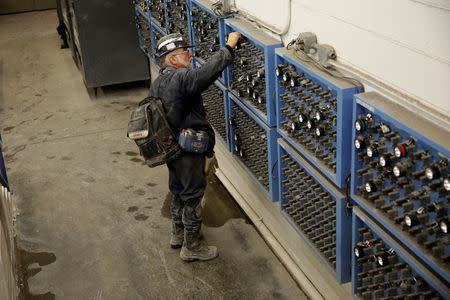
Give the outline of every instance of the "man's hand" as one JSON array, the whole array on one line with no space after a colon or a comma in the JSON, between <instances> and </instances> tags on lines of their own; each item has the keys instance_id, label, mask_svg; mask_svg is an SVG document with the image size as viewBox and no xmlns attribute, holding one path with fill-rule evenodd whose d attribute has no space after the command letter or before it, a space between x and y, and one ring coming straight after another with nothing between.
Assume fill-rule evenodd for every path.
<instances>
[{"instance_id":1,"label":"man's hand","mask_svg":"<svg viewBox=\"0 0 450 300\"><path fill-rule=\"evenodd\" d=\"M237 44L238 43L241 38L242 40L242 35L238 32L233 32L228 35L227 43L226 44L230 46L230 47L234 49Z\"/></svg>"},{"instance_id":2,"label":"man's hand","mask_svg":"<svg viewBox=\"0 0 450 300\"><path fill-rule=\"evenodd\" d=\"M216 158L214 154L212 157L205 157L205 165L204 172L206 176L208 176L214 174L216 170L217 167L218 169L218 163Z\"/></svg>"}]
</instances>

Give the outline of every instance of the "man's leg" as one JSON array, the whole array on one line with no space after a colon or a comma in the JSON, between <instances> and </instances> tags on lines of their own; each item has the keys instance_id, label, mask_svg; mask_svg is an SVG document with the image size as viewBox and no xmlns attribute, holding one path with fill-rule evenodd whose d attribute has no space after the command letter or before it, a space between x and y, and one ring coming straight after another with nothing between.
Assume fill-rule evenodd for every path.
<instances>
[{"instance_id":1,"label":"man's leg","mask_svg":"<svg viewBox=\"0 0 450 300\"><path fill-rule=\"evenodd\" d=\"M170 247L176 249L181 248L184 240L184 228L182 220L183 209L184 205L183 201L180 199L179 194L183 189L181 184L177 177L176 168L170 163L167 164L169 171L169 189L173 196L173 200L171 204L172 228L171 232Z\"/></svg>"},{"instance_id":2,"label":"man's leg","mask_svg":"<svg viewBox=\"0 0 450 300\"><path fill-rule=\"evenodd\" d=\"M182 202L177 195L173 195L173 201L171 205L172 224L172 228L170 244L171 248L178 249L176 248L181 248L184 240L184 227L182 219L183 211L183 206L184 206Z\"/></svg>"},{"instance_id":3,"label":"man's leg","mask_svg":"<svg viewBox=\"0 0 450 300\"><path fill-rule=\"evenodd\" d=\"M186 261L201 260L209 260L218 256L218 251L216 246L209 246L200 240L200 233L202 221L201 216L202 207L201 206L201 202L202 196L197 198L191 199L185 202L183 213L183 220L185 237L185 241L181 250L180 255L181 258Z\"/></svg>"},{"instance_id":4,"label":"man's leg","mask_svg":"<svg viewBox=\"0 0 450 300\"><path fill-rule=\"evenodd\" d=\"M201 200L204 194L206 187L206 177L204 173L204 169L205 159L203 154L184 153L182 157L171 164L175 173L179 183L182 187L179 193L179 196L184 205L182 221L184 226L184 235L185 233L184 243L179 256L184 260L188 261L197 260L208 260L217 257L218 253L216 247L212 246L208 246L199 240L202 221L201 216Z\"/></svg>"}]
</instances>

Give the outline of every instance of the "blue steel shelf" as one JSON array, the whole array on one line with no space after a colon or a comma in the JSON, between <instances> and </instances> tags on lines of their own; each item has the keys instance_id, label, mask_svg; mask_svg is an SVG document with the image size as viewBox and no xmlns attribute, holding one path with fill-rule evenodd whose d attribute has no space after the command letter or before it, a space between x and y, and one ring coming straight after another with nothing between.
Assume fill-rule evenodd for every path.
<instances>
[{"instance_id":1,"label":"blue steel shelf","mask_svg":"<svg viewBox=\"0 0 450 300\"><path fill-rule=\"evenodd\" d=\"M235 50L235 57L234 64L227 68L227 84L233 94L248 106L250 110L266 123L270 127L276 126L277 118L275 94L275 80L274 71L275 67L274 56L274 49L282 46L281 42L265 33L249 22L242 19L229 19L225 21L225 35L235 31L239 32L248 40L239 45Z\"/></svg>"},{"instance_id":2,"label":"blue steel shelf","mask_svg":"<svg viewBox=\"0 0 450 300\"><path fill-rule=\"evenodd\" d=\"M229 92L228 110L229 114L228 127L230 146L235 158L249 175L259 186L262 191L274 202L278 201L278 168L276 168L277 162L277 141L278 135L275 129L270 128L242 103L239 99Z\"/></svg>"},{"instance_id":3,"label":"blue steel shelf","mask_svg":"<svg viewBox=\"0 0 450 300\"><path fill-rule=\"evenodd\" d=\"M175 1L165 1L165 12L167 23L167 33L180 33L187 42L190 37L190 30L188 20L189 4L189 0L179 0Z\"/></svg>"},{"instance_id":4,"label":"blue steel shelf","mask_svg":"<svg viewBox=\"0 0 450 300\"><path fill-rule=\"evenodd\" d=\"M361 148L352 150L352 173L351 184L352 198L382 225L444 279L449 283L449 256L450 252L449 237L447 232L450 192L449 176L450 170L447 160L450 155L450 145L449 132L422 117L394 103L374 92L355 95L353 121L358 123L362 129L358 131L353 126L353 139L357 139ZM432 175L429 180L428 175Z\"/></svg>"},{"instance_id":5,"label":"blue steel shelf","mask_svg":"<svg viewBox=\"0 0 450 300\"><path fill-rule=\"evenodd\" d=\"M150 11L147 7L147 11L144 11L142 7L139 5L137 4L135 5L136 15L142 15L149 23L150 21ZM146 4L144 5L147 5L147 2L145 1L146 2L142 1Z\"/></svg>"},{"instance_id":6,"label":"blue steel shelf","mask_svg":"<svg viewBox=\"0 0 450 300\"><path fill-rule=\"evenodd\" d=\"M212 10L210 2L202 0L193 0L190 4L188 18L190 29L190 36L191 44L195 46L194 49L195 59L198 63L202 64L217 50L225 45L225 30L224 19L231 17L229 16L219 16ZM219 78L219 79L222 84L226 85L227 81L226 73L225 70Z\"/></svg>"},{"instance_id":7,"label":"blue steel shelf","mask_svg":"<svg viewBox=\"0 0 450 300\"><path fill-rule=\"evenodd\" d=\"M351 261L351 237L350 233L351 227L351 217L346 215L346 200L344 194L340 191L316 170L293 148L281 137L278 141L278 162L280 210L282 214L301 237L315 253L341 284L350 281Z\"/></svg>"},{"instance_id":8,"label":"blue steel shelf","mask_svg":"<svg viewBox=\"0 0 450 300\"><path fill-rule=\"evenodd\" d=\"M381 227L368 215L357 207L353 209L352 231L353 235L352 241L353 249L358 248L359 258L352 254L352 292L355 298L362 299L450 299L450 291L448 283L444 281L419 262L410 249L405 248L390 236L390 232Z\"/></svg>"},{"instance_id":9,"label":"blue steel shelf","mask_svg":"<svg viewBox=\"0 0 450 300\"><path fill-rule=\"evenodd\" d=\"M156 25L163 31L163 35L167 35L167 19L166 6L167 0L149 0L149 14L151 22ZM156 18L156 15L160 16L158 17L160 18Z\"/></svg>"},{"instance_id":10,"label":"blue steel shelf","mask_svg":"<svg viewBox=\"0 0 450 300\"><path fill-rule=\"evenodd\" d=\"M138 6L136 6L136 21L138 37L139 41L139 45L141 49L148 58L151 58L153 53L153 49L152 45L150 29L150 24L148 21L142 14L138 13Z\"/></svg>"},{"instance_id":11,"label":"blue steel shelf","mask_svg":"<svg viewBox=\"0 0 450 300\"><path fill-rule=\"evenodd\" d=\"M151 57L152 61L156 64L157 63L156 58L157 60L156 53L156 46L159 39L166 35L162 29L156 24L155 23L151 23L151 33L152 49L152 53Z\"/></svg>"},{"instance_id":12,"label":"blue steel shelf","mask_svg":"<svg viewBox=\"0 0 450 300\"><path fill-rule=\"evenodd\" d=\"M228 138L229 136L227 122L229 113L228 112L228 91L226 87L219 81L215 81L207 90L202 93L203 102L209 118L208 120L213 127L216 133L216 140L219 140L230 152L230 143Z\"/></svg>"},{"instance_id":13,"label":"blue steel shelf","mask_svg":"<svg viewBox=\"0 0 450 300\"><path fill-rule=\"evenodd\" d=\"M8 189L8 191L10 191L9 184L8 186L8 181L5 164L3 156L3 147L1 133L0 134L0 176L1 176L0 180L0 184L5 185Z\"/></svg>"},{"instance_id":14,"label":"blue steel shelf","mask_svg":"<svg viewBox=\"0 0 450 300\"><path fill-rule=\"evenodd\" d=\"M352 144L351 139L351 122L353 95L362 90L362 86L357 86L353 83L331 76L310 62L301 61L296 55L294 51L280 48L275 51L275 63L279 69L278 77L272 72L276 82L277 124L280 135L284 138L340 188L345 187L345 179L350 173L350 164Z\"/></svg>"}]
</instances>

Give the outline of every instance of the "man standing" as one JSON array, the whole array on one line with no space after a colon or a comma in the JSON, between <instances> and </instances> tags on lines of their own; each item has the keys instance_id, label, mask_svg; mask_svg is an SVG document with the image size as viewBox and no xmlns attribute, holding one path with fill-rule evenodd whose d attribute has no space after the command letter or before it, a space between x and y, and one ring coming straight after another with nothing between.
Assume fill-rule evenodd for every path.
<instances>
[{"instance_id":1,"label":"man standing","mask_svg":"<svg viewBox=\"0 0 450 300\"><path fill-rule=\"evenodd\" d=\"M206 186L206 175L214 172L217 165L213 150L215 143L214 131L206 118L206 113L201 95L220 75L225 68L232 63L234 55L233 50L241 37L240 33L234 32L228 35L227 46L220 49L206 62L199 69L191 69L193 56L188 50L191 46L185 42L180 34L170 34L160 39L157 44L158 63L161 68L161 74L153 83L150 89L150 96L160 97L164 105L169 123L176 136L181 130L189 128L206 132L209 137L209 142L206 152L200 153L183 152L182 156L167 164L169 171L169 188L173 195L173 202L171 206L172 222L172 228L170 244L172 248L181 248L180 256L184 261L203 260L209 260L218 256L217 247L207 245L199 238L202 220L201 215L201 202Z\"/></svg>"}]
</instances>

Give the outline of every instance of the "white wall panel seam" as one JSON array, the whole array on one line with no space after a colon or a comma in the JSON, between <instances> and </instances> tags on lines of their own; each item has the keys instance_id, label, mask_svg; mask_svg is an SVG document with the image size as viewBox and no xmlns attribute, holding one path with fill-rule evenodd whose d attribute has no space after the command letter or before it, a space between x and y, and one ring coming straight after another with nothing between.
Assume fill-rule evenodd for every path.
<instances>
[{"instance_id":1,"label":"white wall panel seam","mask_svg":"<svg viewBox=\"0 0 450 300\"><path fill-rule=\"evenodd\" d=\"M409 0L409 1L417 3L428 6L429 7L445 10L443 11L450 11L450 2L447 0L439 1L435 1L417 0Z\"/></svg>"}]
</instances>

